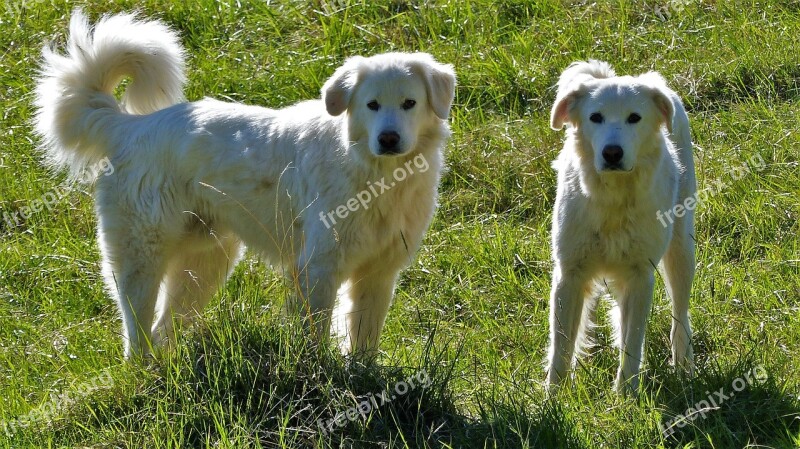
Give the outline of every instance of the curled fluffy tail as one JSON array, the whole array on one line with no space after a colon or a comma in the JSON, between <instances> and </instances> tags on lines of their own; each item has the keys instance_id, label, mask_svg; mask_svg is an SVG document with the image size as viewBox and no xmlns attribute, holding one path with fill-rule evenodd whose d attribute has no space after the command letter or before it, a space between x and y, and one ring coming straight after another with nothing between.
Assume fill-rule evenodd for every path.
<instances>
[{"instance_id":1,"label":"curled fluffy tail","mask_svg":"<svg viewBox=\"0 0 800 449\"><path fill-rule=\"evenodd\" d=\"M139 21L132 13L103 17L93 29L80 8L72 14L66 55L59 54L47 46L43 49L43 61L36 89L36 104L35 128L42 140L44 150L50 163L58 168L68 168L72 176L78 176L90 165L110 155L116 130L126 114L148 114L183 101L183 86L185 82L183 51L177 34L159 21ZM119 103L114 95L115 87L126 77L132 78Z\"/></svg>"}]
</instances>

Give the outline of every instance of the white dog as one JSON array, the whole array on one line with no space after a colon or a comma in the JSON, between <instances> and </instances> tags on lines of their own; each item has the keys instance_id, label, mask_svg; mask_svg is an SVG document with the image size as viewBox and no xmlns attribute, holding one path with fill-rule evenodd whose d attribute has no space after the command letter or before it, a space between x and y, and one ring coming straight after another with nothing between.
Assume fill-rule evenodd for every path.
<instances>
[{"instance_id":1,"label":"white dog","mask_svg":"<svg viewBox=\"0 0 800 449\"><path fill-rule=\"evenodd\" d=\"M694 274L694 212L676 206L695 194L696 189L689 121L680 99L659 74L652 72L635 77L617 77L606 62L590 61L573 63L560 76L556 101L551 112L551 127L558 130L568 123L566 142L554 166L558 169L558 188L553 219L552 235L554 266L550 305L550 342L547 373L547 387L557 385L567 373L592 321L598 287L609 289L617 301L616 333L620 347L620 364L616 381L617 391L637 392L646 325L653 295L655 266L659 264L672 302L672 323L671 336L673 362L692 371L693 358L688 310L691 286Z\"/></svg>"},{"instance_id":2,"label":"white dog","mask_svg":"<svg viewBox=\"0 0 800 449\"><path fill-rule=\"evenodd\" d=\"M153 344L174 339L173 321L184 324L196 317L231 272L246 245L273 264L281 267L298 289L290 308L312 317L318 337L327 338L337 294L346 315L344 350L376 350L398 275L415 254L434 213L443 158L442 150L450 131L446 121L454 97L455 77L452 66L438 63L428 54L393 53L348 59L322 87L322 98L277 110L205 99L191 104L183 101L184 61L177 34L158 21L141 21L132 15L105 16L93 29L79 9L72 16L66 57L44 48L44 64L36 92L36 128L52 163L78 173L99 159L109 157L116 174L95 180L95 198L104 276L122 314L126 358L148 354ZM113 94L118 83L126 76L132 79L119 103Z\"/></svg>"}]
</instances>

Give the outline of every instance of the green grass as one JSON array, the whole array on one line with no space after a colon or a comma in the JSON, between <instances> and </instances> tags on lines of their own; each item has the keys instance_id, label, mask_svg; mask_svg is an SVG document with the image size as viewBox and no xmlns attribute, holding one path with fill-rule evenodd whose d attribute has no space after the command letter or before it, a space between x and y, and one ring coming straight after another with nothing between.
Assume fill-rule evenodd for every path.
<instances>
[{"instance_id":1,"label":"green grass","mask_svg":"<svg viewBox=\"0 0 800 449\"><path fill-rule=\"evenodd\" d=\"M318 95L322 83L347 56L393 50L426 51L455 66L459 79L439 210L415 262L401 278L375 367L311 345L294 324L285 324L277 310L290 291L277 274L251 258L239 266L198 327L184 336L176 350L148 368L123 363L118 314L102 286L90 193L79 190L16 227L0 222L0 423L17 423L14 432L0 432L1 447L303 447L598 448L684 447L689 448L800 447L800 277L798 272L800 111L800 2L684 1L663 20L654 11L668 2L499 1L315 2L281 1L169 3L149 0L135 3L80 2L92 17L136 8L179 29L189 55L189 99L211 96L276 108ZM607 326L600 329L597 350L580 364L573 382L549 400L542 389L550 274L549 225L556 179L550 166L564 137L547 126L557 75L570 61L590 57L611 61L620 74L659 70L683 97L691 116L700 188L724 179L729 185L700 205L697 217L697 273L692 301L697 375L690 380L668 365L669 305L659 281L648 330L642 395L636 400L616 396L611 389L617 362ZM0 15L0 213L18 210L62 184L63 177L42 169L30 127L33 79L42 42L63 43L72 2L7 1ZM423 371L430 382L325 435L317 424ZM661 427L717 391L733 392L734 381L762 367L769 375L665 437ZM734 181L731 172L751 161L750 173ZM764 166L751 164L756 154Z\"/></svg>"}]
</instances>

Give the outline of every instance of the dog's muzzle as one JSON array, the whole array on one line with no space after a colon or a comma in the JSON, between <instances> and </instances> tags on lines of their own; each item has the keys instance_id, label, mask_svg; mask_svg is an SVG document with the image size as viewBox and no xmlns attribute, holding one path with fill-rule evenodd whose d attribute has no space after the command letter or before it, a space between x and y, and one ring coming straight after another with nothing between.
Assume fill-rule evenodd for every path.
<instances>
[{"instance_id":1,"label":"dog's muzzle","mask_svg":"<svg viewBox=\"0 0 800 449\"><path fill-rule=\"evenodd\" d=\"M399 134L395 131L385 131L380 133L377 139L379 146L379 154L384 155L392 155L401 153L401 149L399 145L401 139Z\"/></svg>"},{"instance_id":2,"label":"dog's muzzle","mask_svg":"<svg viewBox=\"0 0 800 449\"><path fill-rule=\"evenodd\" d=\"M623 148L619 145L606 145L602 151L602 156L605 162L604 169L609 170L623 170L622 161L624 154Z\"/></svg>"}]
</instances>

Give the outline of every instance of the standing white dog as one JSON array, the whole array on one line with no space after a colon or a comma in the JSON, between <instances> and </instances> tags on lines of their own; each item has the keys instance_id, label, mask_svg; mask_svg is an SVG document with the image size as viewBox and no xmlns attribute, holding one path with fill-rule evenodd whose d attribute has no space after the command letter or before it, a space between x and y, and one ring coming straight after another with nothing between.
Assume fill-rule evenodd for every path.
<instances>
[{"instance_id":1,"label":"standing white dog","mask_svg":"<svg viewBox=\"0 0 800 449\"><path fill-rule=\"evenodd\" d=\"M93 28L79 9L72 16L66 57L46 48L36 95L36 128L51 162L76 174L99 159L109 157L116 174L95 180L95 196L99 239L106 285L119 304L124 326L125 356L145 356L153 344L174 338L173 322L189 323L206 305L240 258L243 244L284 270L298 290L290 309L311 315L319 337L327 338L337 294L346 315L345 350L376 350L398 275L415 254L434 213L443 158L442 150L449 133L447 122L456 82L452 66L437 63L430 55L394 53L348 59L322 87L322 100L308 101L277 110L210 100L188 103L183 100L184 59L177 34L158 21L139 21L133 14L104 17ZM132 79L119 103L113 93L118 84L126 75Z\"/></svg>"},{"instance_id":2,"label":"standing white dog","mask_svg":"<svg viewBox=\"0 0 800 449\"><path fill-rule=\"evenodd\" d=\"M617 391L637 392L646 325L653 295L655 266L659 264L671 299L673 316L671 334L673 362L691 371L693 359L688 311L691 286L694 274L694 211L679 209L675 206L694 195L696 188L689 121L680 99L659 74L652 72L635 77L618 77L606 62L590 61L573 63L560 76L556 101L551 112L551 127L558 130L568 123L566 142L555 164L558 171L558 188L553 219L552 235L554 266L550 304L550 340L547 386L557 385L567 373L578 350L585 344L586 332L592 321L598 287L608 287L616 298L619 315L615 321L620 351L620 364L616 381Z\"/></svg>"}]
</instances>

